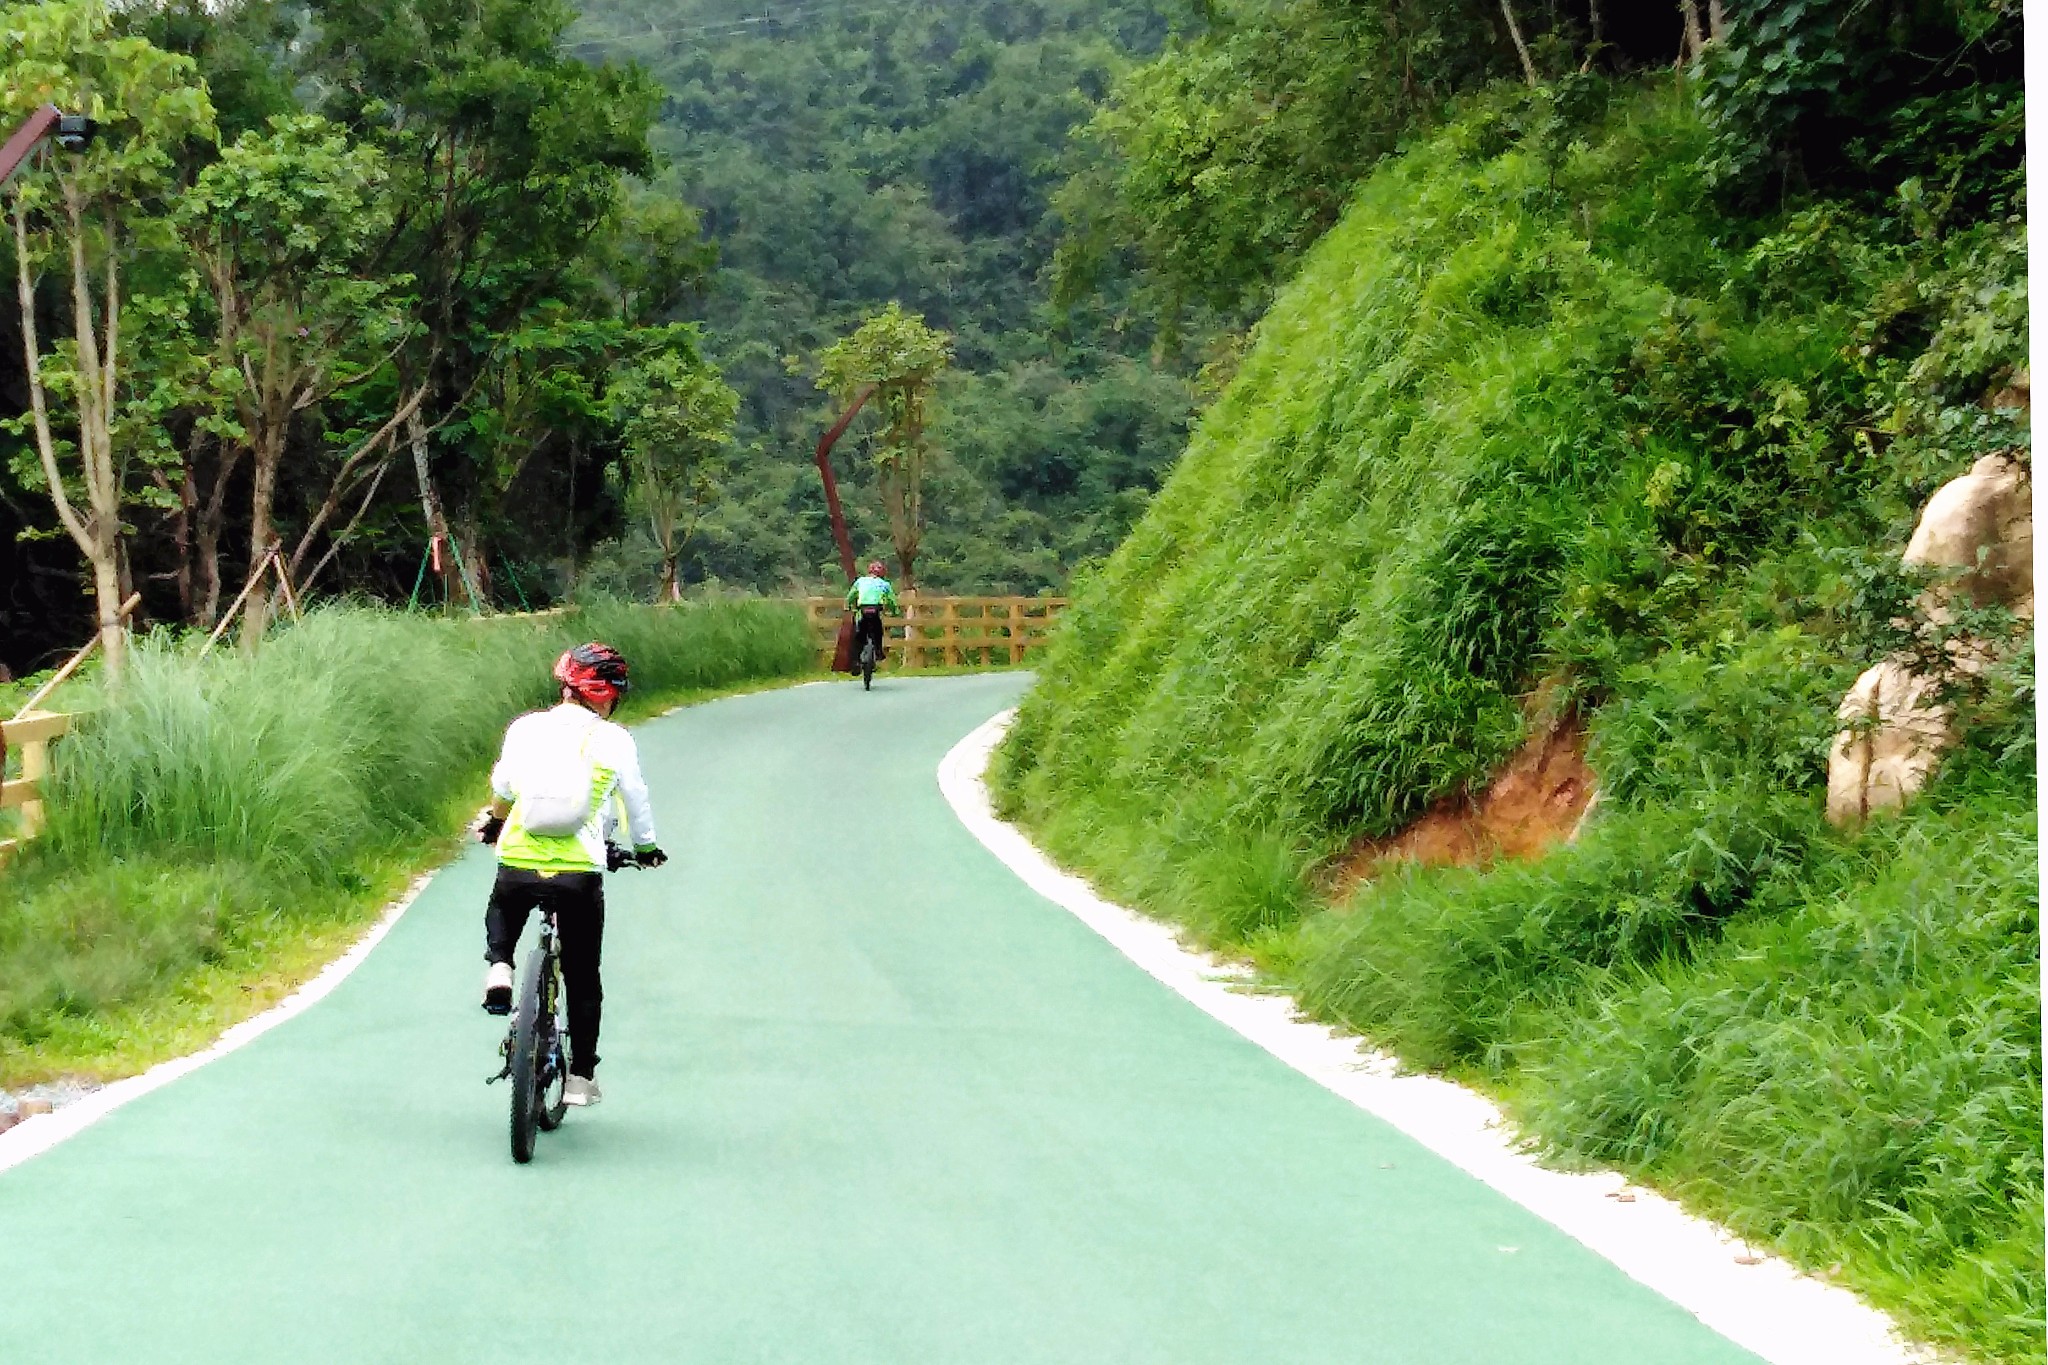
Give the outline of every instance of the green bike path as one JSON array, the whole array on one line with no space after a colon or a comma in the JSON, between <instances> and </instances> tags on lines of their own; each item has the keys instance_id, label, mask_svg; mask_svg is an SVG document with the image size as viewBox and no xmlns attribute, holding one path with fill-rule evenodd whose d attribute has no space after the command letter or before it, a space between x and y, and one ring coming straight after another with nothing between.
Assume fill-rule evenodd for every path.
<instances>
[{"instance_id":1,"label":"green bike path","mask_svg":"<svg viewBox=\"0 0 2048 1365\"><path fill-rule=\"evenodd\" d=\"M637 731L672 863L610 882L602 1108L573 1114L526 1168L508 1160L504 1087L483 1085L502 1028L476 1010L488 858L475 849L437 876L377 950L322 1004L0 1177L0 1360L31 1362L690 1362L795 1365L1182 1365L1268 1361L1438 1365L1728 1365L1752 1358L1569 1239L1237 1037L1144 975L1067 914L1031 893L956 823L933 778L944 751L1023 689L1016 674L810 687L730 699L674 714Z\"/></svg>"}]
</instances>

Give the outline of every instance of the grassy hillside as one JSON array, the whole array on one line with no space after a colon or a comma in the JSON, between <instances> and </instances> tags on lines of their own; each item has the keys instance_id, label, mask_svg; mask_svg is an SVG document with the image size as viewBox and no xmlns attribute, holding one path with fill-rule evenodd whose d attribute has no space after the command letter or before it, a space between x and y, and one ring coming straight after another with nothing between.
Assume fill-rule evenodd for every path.
<instances>
[{"instance_id":1,"label":"grassy hillside","mask_svg":"<svg viewBox=\"0 0 2048 1365\"><path fill-rule=\"evenodd\" d=\"M783 602L724 602L678 608L600 607L569 615L495 620L435 619L358 608L318 611L250 657L224 650L201 661L192 645L154 636L137 643L128 679L112 695L70 694L62 703L91 713L55 748L50 826L0 875L0 1085L69 1070L120 1071L206 1041L254 1002L333 954L413 872L438 860L487 795L484 779L508 720L551 699L549 669L560 650L596 635L626 651L636 681L623 720L694 694L809 671L815 650L800 610Z\"/></svg>"},{"instance_id":2,"label":"grassy hillside","mask_svg":"<svg viewBox=\"0 0 2048 1365\"><path fill-rule=\"evenodd\" d=\"M1819 816L1834 704L1861 667L1898 643L1893 621L1915 585L1894 565L1924 496L1985 451L2025 444L2021 417L1981 401L2024 361L2024 242L2016 216L1962 222L1820 202L1793 216L1738 217L1706 190L1707 134L1684 94L1577 86L1564 93L1495 95L1371 177L1258 326L1239 371L1133 536L1087 580L998 764L1001 799L1061 856L1217 945L1247 952L1326 1017L1497 1090L1556 1152L1625 1166L1901 1311L1914 1330L1992 1361L2041 1359L2042 1241L2031 651L1962 698L1973 738L1915 810L1859 836L1833 832ZM1534 731L1584 723L1603 800L1585 838L1532 863L1385 872L1333 897L1327 870L1364 840L1394 832L1434 801L1479 786Z\"/></svg>"}]
</instances>

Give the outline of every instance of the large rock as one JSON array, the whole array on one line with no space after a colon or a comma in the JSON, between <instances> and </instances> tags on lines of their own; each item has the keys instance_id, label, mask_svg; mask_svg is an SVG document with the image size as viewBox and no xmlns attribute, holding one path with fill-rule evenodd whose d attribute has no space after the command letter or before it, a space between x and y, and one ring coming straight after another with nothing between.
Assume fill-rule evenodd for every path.
<instances>
[{"instance_id":1,"label":"large rock","mask_svg":"<svg viewBox=\"0 0 2048 1365\"><path fill-rule=\"evenodd\" d=\"M1938 488L1923 511L1903 558L1908 565L1964 570L1955 587L1979 606L2003 604L2030 618L2033 604L2033 560L2029 476L2027 468L2010 455L1998 454L1980 458L1967 473ZM1939 612L1944 594L1926 605L1932 615Z\"/></svg>"},{"instance_id":2,"label":"large rock","mask_svg":"<svg viewBox=\"0 0 2048 1365\"><path fill-rule=\"evenodd\" d=\"M1960 571L1953 581L1932 586L1917 605L1928 622L1943 627L1953 620L1949 605L1961 595L1977 606L2003 605L2030 619L2033 611L2032 535L2029 469L2014 456L1999 454L1978 459L1969 472L1941 486L1925 506L1903 558L1907 564ZM1837 713L1849 726L1838 734L1830 754L1827 814L1837 825L1861 821L1874 811L1898 807L1925 786L1943 753L1956 739L1952 716L1937 701L1941 679L1916 674L1903 659L1890 659L1863 672ZM1996 657L1996 641L1946 641L1947 669L1959 675L1976 674Z\"/></svg>"},{"instance_id":3,"label":"large rock","mask_svg":"<svg viewBox=\"0 0 2048 1365\"><path fill-rule=\"evenodd\" d=\"M1860 676L1840 706L1838 716L1850 726L1837 735L1829 758L1827 816L1836 825L1859 823L1875 811L1896 808L1926 785L1942 753L1956 738L1949 711L1936 702L1939 681L1917 674L1901 660L1891 659L1870 668Z\"/></svg>"}]
</instances>

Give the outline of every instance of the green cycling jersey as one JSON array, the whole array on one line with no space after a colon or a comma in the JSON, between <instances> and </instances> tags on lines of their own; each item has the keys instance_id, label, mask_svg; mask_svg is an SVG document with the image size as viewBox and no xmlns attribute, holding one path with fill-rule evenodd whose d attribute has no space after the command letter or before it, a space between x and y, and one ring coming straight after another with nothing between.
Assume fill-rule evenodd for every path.
<instances>
[{"instance_id":1,"label":"green cycling jersey","mask_svg":"<svg viewBox=\"0 0 2048 1365\"><path fill-rule=\"evenodd\" d=\"M880 606L892 614L901 610L892 586L887 579L870 575L864 575L857 579L846 594L846 606L850 609L867 606Z\"/></svg>"}]
</instances>

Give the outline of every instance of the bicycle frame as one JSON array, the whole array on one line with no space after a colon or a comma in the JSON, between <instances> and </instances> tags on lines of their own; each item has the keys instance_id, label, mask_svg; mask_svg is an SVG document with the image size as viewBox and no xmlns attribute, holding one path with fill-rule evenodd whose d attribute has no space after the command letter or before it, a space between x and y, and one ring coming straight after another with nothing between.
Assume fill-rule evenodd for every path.
<instances>
[{"instance_id":1,"label":"bicycle frame","mask_svg":"<svg viewBox=\"0 0 2048 1365\"><path fill-rule=\"evenodd\" d=\"M543 906L537 948L542 955L543 969L539 1014L542 1019L558 1019L562 986L556 910ZM516 1000L500 1048L503 1064L499 1073L487 1078L487 1084L510 1078L514 1046L514 1037L518 1024L518 1006ZM550 1028L552 1063L557 1070L566 1069L566 1060L562 1055L562 1028Z\"/></svg>"}]
</instances>

